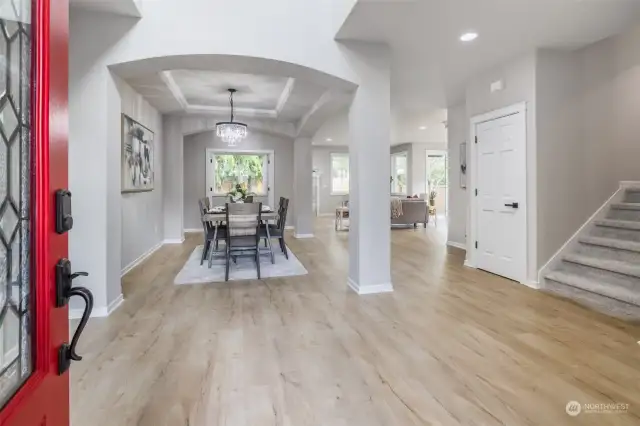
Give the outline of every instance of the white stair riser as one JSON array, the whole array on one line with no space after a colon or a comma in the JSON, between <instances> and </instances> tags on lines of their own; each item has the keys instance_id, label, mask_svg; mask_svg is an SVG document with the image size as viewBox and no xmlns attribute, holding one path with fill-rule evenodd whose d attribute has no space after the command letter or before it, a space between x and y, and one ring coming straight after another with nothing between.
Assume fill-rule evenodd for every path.
<instances>
[{"instance_id":1,"label":"white stair riser","mask_svg":"<svg viewBox=\"0 0 640 426\"><path fill-rule=\"evenodd\" d=\"M640 307L603 296L559 283L551 280L545 279L543 286L545 291L567 298L571 299L581 304L608 315L613 316L628 321L632 321L640 319Z\"/></svg>"},{"instance_id":2,"label":"white stair riser","mask_svg":"<svg viewBox=\"0 0 640 426\"><path fill-rule=\"evenodd\" d=\"M619 239L623 240L628 241L640 242L640 230L618 228L599 226L594 226L589 235L600 237Z\"/></svg>"},{"instance_id":3,"label":"white stair riser","mask_svg":"<svg viewBox=\"0 0 640 426\"><path fill-rule=\"evenodd\" d=\"M636 263L640 265L640 253L631 251L589 244L580 243L577 247L575 252L584 255L601 259L624 261Z\"/></svg>"},{"instance_id":4,"label":"white stair riser","mask_svg":"<svg viewBox=\"0 0 640 426\"><path fill-rule=\"evenodd\" d=\"M560 263L558 270L575 274L598 282L605 283L613 287L616 286L623 287L632 290L640 295L640 278L634 277L592 267L571 262L564 261Z\"/></svg>"}]
</instances>

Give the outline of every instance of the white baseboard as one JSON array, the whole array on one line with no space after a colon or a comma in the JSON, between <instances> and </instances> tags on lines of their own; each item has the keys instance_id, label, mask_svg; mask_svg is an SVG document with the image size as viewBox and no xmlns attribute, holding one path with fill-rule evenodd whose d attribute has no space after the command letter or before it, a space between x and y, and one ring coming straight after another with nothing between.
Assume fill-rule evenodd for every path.
<instances>
[{"instance_id":1,"label":"white baseboard","mask_svg":"<svg viewBox=\"0 0 640 426\"><path fill-rule=\"evenodd\" d=\"M203 228L190 228L188 229L184 229L183 232L186 233L202 233L204 232Z\"/></svg>"},{"instance_id":2,"label":"white baseboard","mask_svg":"<svg viewBox=\"0 0 640 426\"><path fill-rule=\"evenodd\" d=\"M180 239L165 239L163 242L163 244L181 244L185 241L184 237Z\"/></svg>"},{"instance_id":3,"label":"white baseboard","mask_svg":"<svg viewBox=\"0 0 640 426\"><path fill-rule=\"evenodd\" d=\"M295 229L293 225L286 225L285 228L287 230L293 230Z\"/></svg>"},{"instance_id":4,"label":"white baseboard","mask_svg":"<svg viewBox=\"0 0 640 426\"><path fill-rule=\"evenodd\" d=\"M335 213L321 213L316 216L318 217L334 217L335 215Z\"/></svg>"},{"instance_id":5,"label":"white baseboard","mask_svg":"<svg viewBox=\"0 0 640 426\"><path fill-rule=\"evenodd\" d=\"M570 251L577 244L580 237L586 234L595 220L601 219L605 218L611 204L622 201L625 193L625 188L633 187L634 183L637 186L637 182L627 181L623 181L616 192L593 213L558 250L538 271L537 277L539 282L543 282L545 275L562 261L562 257Z\"/></svg>"},{"instance_id":6,"label":"white baseboard","mask_svg":"<svg viewBox=\"0 0 640 426\"><path fill-rule=\"evenodd\" d=\"M305 239L314 238L314 234L296 234L298 233L294 234L294 238L299 239Z\"/></svg>"},{"instance_id":7,"label":"white baseboard","mask_svg":"<svg viewBox=\"0 0 640 426\"><path fill-rule=\"evenodd\" d=\"M457 248L466 251L466 244L452 241L448 241L447 244L449 246Z\"/></svg>"},{"instance_id":8,"label":"white baseboard","mask_svg":"<svg viewBox=\"0 0 640 426\"><path fill-rule=\"evenodd\" d=\"M538 282L539 281L530 280L525 281L520 283L530 288L535 289L537 290L541 288Z\"/></svg>"},{"instance_id":9,"label":"white baseboard","mask_svg":"<svg viewBox=\"0 0 640 426\"><path fill-rule=\"evenodd\" d=\"M161 241L153 247L126 266L121 272L121 277L125 275L134 268L141 263L150 256L162 246L163 242Z\"/></svg>"},{"instance_id":10,"label":"white baseboard","mask_svg":"<svg viewBox=\"0 0 640 426\"><path fill-rule=\"evenodd\" d=\"M123 295L121 294L115 299L107 306L96 308L92 311L91 318L96 318L107 317L116 310L120 307L124 300ZM81 308L79 309L69 309L69 319L80 319L85 309Z\"/></svg>"},{"instance_id":11,"label":"white baseboard","mask_svg":"<svg viewBox=\"0 0 640 426\"><path fill-rule=\"evenodd\" d=\"M477 269L475 265L472 264L469 260L465 260L464 265L465 267L474 268L472 269Z\"/></svg>"},{"instance_id":12,"label":"white baseboard","mask_svg":"<svg viewBox=\"0 0 640 426\"><path fill-rule=\"evenodd\" d=\"M359 295L366 295L373 294L386 293L393 292L393 286L391 282L387 283L380 284L368 286L361 286L350 278L348 280L348 284L351 289Z\"/></svg>"},{"instance_id":13,"label":"white baseboard","mask_svg":"<svg viewBox=\"0 0 640 426\"><path fill-rule=\"evenodd\" d=\"M109 315L119 308L124 301L123 294L121 294L109 304L107 308L107 316Z\"/></svg>"}]
</instances>

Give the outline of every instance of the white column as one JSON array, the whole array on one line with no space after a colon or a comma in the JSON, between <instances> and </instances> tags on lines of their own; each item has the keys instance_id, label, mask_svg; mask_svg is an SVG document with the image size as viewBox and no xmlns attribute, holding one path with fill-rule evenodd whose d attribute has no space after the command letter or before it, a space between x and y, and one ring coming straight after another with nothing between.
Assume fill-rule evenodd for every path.
<instances>
[{"instance_id":1,"label":"white column","mask_svg":"<svg viewBox=\"0 0 640 426\"><path fill-rule=\"evenodd\" d=\"M164 192L163 196L164 216L164 233L165 243L181 243L184 239L183 212L184 194L183 179L184 181L183 162L183 158L184 138L182 130L182 118L178 116L165 116L163 119L164 155L163 172Z\"/></svg>"},{"instance_id":2,"label":"white column","mask_svg":"<svg viewBox=\"0 0 640 426\"><path fill-rule=\"evenodd\" d=\"M294 216L295 238L313 238L313 218L312 207L313 199L312 157L311 138L297 138L294 142L294 209Z\"/></svg>"},{"instance_id":3,"label":"white column","mask_svg":"<svg viewBox=\"0 0 640 426\"><path fill-rule=\"evenodd\" d=\"M349 124L350 188L349 203L350 211L349 244L349 286L359 294L383 293L393 291L390 272L390 91L389 49L381 45L364 43L347 44L350 53L349 58L353 67L361 80L349 112Z\"/></svg>"}]
</instances>

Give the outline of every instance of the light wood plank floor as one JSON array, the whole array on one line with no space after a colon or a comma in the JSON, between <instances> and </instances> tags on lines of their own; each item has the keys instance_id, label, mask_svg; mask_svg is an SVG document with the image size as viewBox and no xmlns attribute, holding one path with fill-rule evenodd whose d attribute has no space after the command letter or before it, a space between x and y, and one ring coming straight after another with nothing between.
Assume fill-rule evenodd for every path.
<instances>
[{"instance_id":1,"label":"light wood plank floor","mask_svg":"<svg viewBox=\"0 0 640 426\"><path fill-rule=\"evenodd\" d=\"M462 267L463 251L444 247L444 235L432 228L392 230L392 256L394 293L360 297L347 290L347 232L335 233L329 219L316 223L316 239L287 242L311 274L301 277L175 287L172 281L201 237L194 234L182 245L164 247L123 279L125 304L108 319L92 320L83 336L79 351L86 358L72 366L72 424L76 426L202 426L321 425L325 426L432 425L640 425L640 327L620 322L495 276ZM568 401L631 404L626 414L584 414L569 418L564 409Z\"/></svg>"}]
</instances>

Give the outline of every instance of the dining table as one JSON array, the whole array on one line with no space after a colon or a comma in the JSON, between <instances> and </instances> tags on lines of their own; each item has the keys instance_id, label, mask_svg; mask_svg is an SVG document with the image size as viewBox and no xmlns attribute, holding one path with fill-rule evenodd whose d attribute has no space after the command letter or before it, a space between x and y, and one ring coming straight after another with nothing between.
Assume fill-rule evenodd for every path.
<instances>
[{"instance_id":1,"label":"dining table","mask_svg":"<svg viewBox=\"0 0 640 426\"><path fill-rule=\"evenodd\" d=\"M214 242L216 239L219 225L226 220L226 209L222 206L217 206L212 208L203 216L203 220L210 222L214 225ZM266 205L262 205L261 220L267 222L271 220L278 220L278 212ZM272 264L275 263L275 258L269 242L269 250ZM214 250L212 248L211 255L209 258L208 267L212 268L213 254ZM267 225L266 230L268 238L270 241L269 228Z\"/></svg>"}]
</instances>

